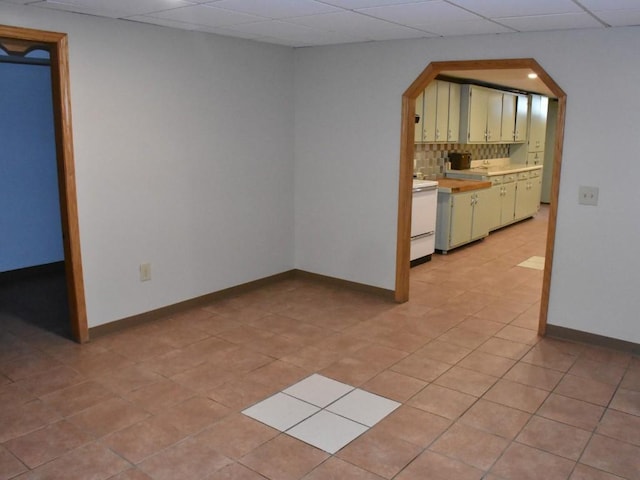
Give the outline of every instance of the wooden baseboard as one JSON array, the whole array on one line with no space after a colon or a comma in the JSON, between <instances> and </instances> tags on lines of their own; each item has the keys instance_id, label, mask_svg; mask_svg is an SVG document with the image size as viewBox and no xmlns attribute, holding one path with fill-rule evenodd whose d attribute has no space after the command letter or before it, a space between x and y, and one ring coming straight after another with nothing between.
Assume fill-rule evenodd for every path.
<instances>
[{"instance_id":1,"label":"wooden baseboard","mask_svg":"<svg viewBox=\"0 0 640 480\"><path fill-rule=\"evenodd\" d=\"M640 354L640 344L632 342L599 335L559 326L547 324L546 329L546 336L558 338L598 346L604 347L621 351L630 352L634 354Z\"/></svg>"},{"instance_id":2,"label":"wooden baseboard","mask_svg":"<svg viewBox=\"0 0 640 480\"><path fill-rule=\"evenodd\" d=\"M358 283L294 269L288 271L204 295L184 301L94 327L89 328L89 338L94 339L109 334L156 320L216 301L244 293L288 279L301 278L333 286L369 293L393 301L394 295L393 291Z\"/></svg>"}]
</instances>

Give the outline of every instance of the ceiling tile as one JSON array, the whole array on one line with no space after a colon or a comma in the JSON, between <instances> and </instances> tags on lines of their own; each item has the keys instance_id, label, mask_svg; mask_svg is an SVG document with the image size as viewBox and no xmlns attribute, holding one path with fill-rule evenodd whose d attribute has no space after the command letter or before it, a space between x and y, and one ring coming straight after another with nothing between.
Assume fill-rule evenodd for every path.
<instances>
[{"instance_id":1,"label":"ceiling tile","mask_svg":"<svg viewBox=\"0 0 640 480\"><path fill-rule=\"evenodd\" d=\"M638 0L580 0L580 3L586 8L591 11L599 11L622 10L636 10L640 8Z\"/></svg>"},{"instance_id":2,"label":"ceiling tile","mask_svg":"<svg viewBox=\"0 0 640 480\"><path fill-rule=\"evenodd\" d=\"M473 35L480 34L492 34L513 32L514 30L485 19L455 22L445 22L431 23L423 25L417 25L416 28L422 29L438 35L445 36Z\"/></svg>"},{"instance_id":3,"label":"ceiling tile","mask_svg":"<svg viewBox=\"0 0 640 480\"><path fill-rule=\"evenodd\" d=\"M640 7L634 10L628 9L623 10L601 11L595 11L594 14L606 24L617 27L624 26L640 26Z\"/></svg>"},{"instance_id":4,"label":"ceiling tile","mask_svg":"<svg viewBox=\"0 0 640 480\"><path fill-rule=\"evenodd\" d=\"M408 38L418 38L427 36L424 32L385 21L375 18L362 15L349 11L341 11L343 12L308 16L289 19L286 21L318 29L336 32L345 32L351 35L360 37L364 40L376 40Z\"/></svg>"},{"instance_id":5,"label":"ceiling tile","mask_svg":"<svg viewBox=\"0 0 640 480\"><path fill-rule=\"evenodd\" d=\"M347 9L357 9L380 6L405 4L426 2L423 0L323 0L324 3Z\"/></svg>"},{"instance_id":6,"label":"ceiling tile","mask_svg":"<svg viewBox=\"0 0 640 480\"><path fill-rule=\"evenodd\" d=\"M287 22L277 21L260 21L262 22L247 23L239 25L235 25L230 29L237 31L246 32L263 36L269 36L285 38L297 38L306 34L310 35L318 31L303 25L299 25Z\"/></svg>"},{"instance_id":7,"label":"ceiling tile","mask_svg":"<svg viewBox=\"0 0 640 480\"><path fill-rule=\"evenodd\" d=\"M566 13L579 13L584 11L571 0L484 0L480 1L476 0L448 0L452 3L488 18L516 17L536 15L544 15Z\"/></svg>"},{"instance_id":8,"label":"ceiling tile","mask_svg":"<svg viewBox=\"0 0 640 480\"><path fill-rule=\"evenodd\" d=\"M408 26L423 25L427 23L461 21L478 19L478 16L459 8L439 0L435 0L427 2L387 6L359 9L358 11L378 18Z\"/></svg>"},{"instance_id":9,"label":"ceiling tile","mask_svg":"<svg viewBox=\"0 0 640 480\"><path fill-rule=\"evenodd\" d=\"M251 14L274 19L278 19L340 11L340 9L329 5L312 0L271 0L267 1L263 0L220 0L215 2L212 6L234 11Z\"/></svg>"},{"instance_id":10,"label":"ceiling tile","mask_svg":"<svg viewBox=\"0 0 640 480\"><path fill-rule=\"evenodd\" d=\"M187 6L192 4L192 2L183 0L137 0L135 1L127 0L48 0L46 1L37 3L36 6L59 10L71 11L79 13L115 18L141 14Z\"/></svg>"},{"instance_id":11,"label":"ceiling tile","mask_svg":"<svg viewBox=\"0 0 640 480\"><path fill-rule=\"evenodd\" d=\"M225 26L262 21L266 18L227 10L208 5L191 5L193 6L184 7L162 12L155 13L150 16L183 22L215 27L218 26Z\"/></svg>"},{"instance_id":12,"label":"ceiling tile","mask_svg":"<svg viewBox=\"0 0 640 480\"><path fill-rule=\"evenodd\" d=\"M575 14L566 14L548 15L502 18L499 19L500 23L519 31L536 31L555 30L604 27L603 25L587 13L579 13Z\"/></svg>"},{"instance_id":13,"label":"ceiling tile","mask_svg":"<svg viewBox=\"0 0 640 480\"><path fill-rule=\"evenodd\" d=\"M193 24L160 18L141 15L135 15L123 18L126 20L168 27L185 30L195 30L197 26Z\"/></svg>"}]
</instances>

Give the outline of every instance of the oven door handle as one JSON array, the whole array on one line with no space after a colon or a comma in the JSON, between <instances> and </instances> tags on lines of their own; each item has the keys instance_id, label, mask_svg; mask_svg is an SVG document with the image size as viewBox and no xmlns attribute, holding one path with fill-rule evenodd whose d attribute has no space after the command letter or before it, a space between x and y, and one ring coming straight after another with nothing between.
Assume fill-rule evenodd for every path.
<instances>
[{"instance_id":1,"label":"oven door handle","mask_svg":"<svg viewBox=\"0 0 640 480\"><path fill-rule=\"evenodd\" d=\"M416 240L424 238L435 235L435 231L431 231L429 232L411 237L411 240Z\"/></svg>"},{"instance_id":2,"label":"oven door handle","mask_svg":"<svg viewBox=\"0 0 640 480\"><path fill-rule=\"evenodd\" d=\"M436 186L427 186L423 187L413 188L413 193L435 190L439 187Z\"/></svg>"}]
</instances>

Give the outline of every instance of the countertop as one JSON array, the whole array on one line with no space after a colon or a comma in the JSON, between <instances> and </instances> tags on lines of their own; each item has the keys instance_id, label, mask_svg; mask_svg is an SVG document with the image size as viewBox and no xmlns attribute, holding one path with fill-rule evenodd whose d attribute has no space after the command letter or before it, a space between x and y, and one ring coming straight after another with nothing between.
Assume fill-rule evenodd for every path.
<instances>
[{"instance_id":1,"label":"countertop","mask_svg":"<svg viewBox=\"0 0 640 480\"><path fill-rule=\"evenodd\" d=\"M530 166L514 164L507 165L478 167L462 170L451 170L450 173L459 174L481 176L492 176L508 174L542 169L543 165L536 165Z\"/></svg>"},{"instance_id":2,"label":"countertop","mask_svg":"<svg viewBox=\"0 0 640 480\"><path fill-rule=\"evenodd\" d=\"M438 190L444 192L453 193L457 193L481 189L490 188L493 184L489 181L472 180L464 179L446 178L438 179Z\"/></svg>"}]
</instances>

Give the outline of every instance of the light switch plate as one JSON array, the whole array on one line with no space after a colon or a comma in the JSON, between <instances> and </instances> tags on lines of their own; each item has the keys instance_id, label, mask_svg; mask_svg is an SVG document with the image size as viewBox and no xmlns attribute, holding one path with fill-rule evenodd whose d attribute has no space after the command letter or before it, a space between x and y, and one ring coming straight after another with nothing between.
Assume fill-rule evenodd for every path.
<instances>
[{"instance_id":1,"label":"light switch plate","mask_svg":"<svg viewBox=\"0 0 640 480\"><path fill-rule=\"evenodd\" d=\"M598 197L599 191L598 187L590 186L579 186L579 204L586 205L596 206L598 203Z\"/></svg>"}]
</instances>

